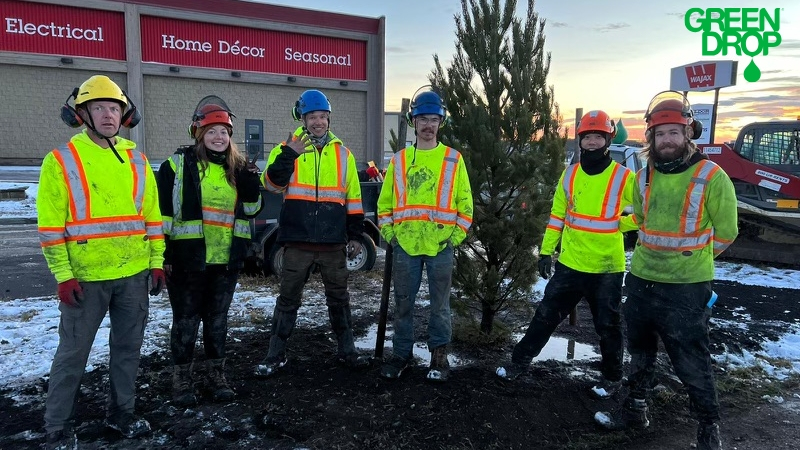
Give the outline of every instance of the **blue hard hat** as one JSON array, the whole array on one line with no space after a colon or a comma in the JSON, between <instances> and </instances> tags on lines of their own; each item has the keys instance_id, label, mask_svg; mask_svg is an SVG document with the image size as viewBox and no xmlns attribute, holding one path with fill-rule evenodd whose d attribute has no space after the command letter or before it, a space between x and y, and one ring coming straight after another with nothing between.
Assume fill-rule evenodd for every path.
<instances>
[{"instance_id":1,"label":"blue hard hat","mask_svg":"<svg viewBox=\"0 0 800 450\"><path fill-rule=\"evenodd\" d=\"M430 91L421 93L415 98L410 106L411 108L411 116L414 117L425 114L435 114L445 118L446 113L446 109L441 98L437 93Z\"/></svg>"},{"instance_id":2,"label":"blue hard hat","mask_svg":"<svg viewBox=\"0 0 800 450\"><path fill-rule=\"evenodd\" d=\"M320 90L308 90L302 93L296 104L297 114L301 117L308 113L315 111L324 111L331 112L331 104L325 95Z\"/></svg>"}]
</instances>

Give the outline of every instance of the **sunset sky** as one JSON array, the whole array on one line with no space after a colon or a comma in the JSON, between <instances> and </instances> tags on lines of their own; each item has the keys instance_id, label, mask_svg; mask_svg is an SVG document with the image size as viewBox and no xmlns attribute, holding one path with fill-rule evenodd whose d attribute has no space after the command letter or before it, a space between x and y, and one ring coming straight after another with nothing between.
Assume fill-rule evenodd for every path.
<instances>
[{"instance_id":1,"label":"sunset sky","mask_svg":"<svg viewBox=\"0 0 800 450\"><path fill-rule=\"evenodd\" d=\"M552 58L548 83L555 87L555 97L571 136L576 108L604 110L617 119L622 118L631 139L641 139L643 135L643 114L651 98L659 91L669 89L670 68L699 61L714 60L734 60L738 62L737 85L721 89L715 142L733 140L742 125L759 120L800 118L800 1L760 1L674 0L669 2L582 0L540 0L535 2L535 11L545 20L546 48ZM371 0L275 0L268 3L372 17L386 16L386 111L399 111L402 97L410 97L418 87L427 83L436 53L447 67L455 51L455 15L460 13L460 0L405 0L401 2L386 2ZM758 82L747 82L742 73L751 60L747 55L707 56L702 55L702 34L688 31L684 24L684 13L694 8L765 8L772 14L775 8L780 8L780 45L770 49L767 56L757 55L753 59L763 73ZM690 92L689 99L692 103L713 103L712 91L707 93ZM521 18L528 2L520 0L516 4ZM755 49L754 37L747 44Z\"/></svg>"}]
</instances>

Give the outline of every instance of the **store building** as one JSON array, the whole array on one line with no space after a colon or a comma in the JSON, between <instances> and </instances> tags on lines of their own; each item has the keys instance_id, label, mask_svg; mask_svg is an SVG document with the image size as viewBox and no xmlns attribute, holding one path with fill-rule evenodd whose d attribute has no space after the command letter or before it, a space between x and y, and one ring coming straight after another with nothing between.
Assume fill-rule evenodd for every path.
<instances>
[{"instance_id":1,"label":"store building","mask_svg":"<svg viewBox=\"0 0 800 450\"><path fill-rule=\"evenodd\" d=\"M0 164L37 164L51 150L77 132L60 121L60 107L76 87L93 74L105 74L121 86L144 115L140 126L120 132L122 136L132 138L152 161L164 160L179 146L192 142L187 131L195 104L204 96L214 94L224 99L235 114L233 140L252 157L259 152L263 155L298 126L289 112L305 89L321 89L332 102L331 130L345 142L360 163L384 159L384 64L385 18L370 18L234 0L135 0L125 1L83 0L77 8L72 1L33 1L3 0L0 4L3 32L0 42L0 97L5 101L0 111Z\"/></svg>"}]
</instances>

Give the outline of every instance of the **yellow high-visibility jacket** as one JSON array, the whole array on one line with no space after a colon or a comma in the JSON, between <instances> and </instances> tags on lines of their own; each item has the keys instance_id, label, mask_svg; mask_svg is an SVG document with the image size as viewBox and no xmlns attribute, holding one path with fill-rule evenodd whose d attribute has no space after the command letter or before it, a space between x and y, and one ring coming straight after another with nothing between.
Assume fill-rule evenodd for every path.
<instances>
[{"instance_id":1,"label":"yellow high-visibility jacket","mask_svg":"<svg viewBox=\"0 0 800 450\"><path fill-rule=\"evenodd\" d=\"M84 131L71 138L70 142L50 152L44 159L42 164L37 201L39 236L45 258L51 271L59 283L75 278L79 281L102 281L128 277L148 269L162 268L165 245L154 175L146 156L136 150L132 141L117 137L115 147L124 163L120 162L111 150L102 148L95 144Z\"/></svg>"},{"instance_id":2,"label":"yellow high-visibility jacket","mask_svg":"<svg viewBox=\"0 0 800 450\"><path fill-rule=\"evenodd\" d=\"M415 256L423 255L435 256L449 243L457 247L465 238L473 218L473 199L467 170L462 157L458 151L440 143L437 147L427 150L419 150L412 146L397 152L389 163L378 201L378 218L382 236L387 242L396 237L399 245L410 255Z\"/></svg>"},{"instance_id":3,"label":"yellow high-visibility jacket","mask_svg":"<svg viewBox=\"0 0 800 450\"><path fill-rule=\"evenodd\" d=\"M666 174L645 167L636 174L637 186L634 197L634 212L640 225L639 240L631 260L631 273L646 280L667 283L693 283L714 280L714 258L724 251L735 239L738 234L738 215L735 189L728 175L716 164L699 152L693 159L697 161L683 172Z\"/></svg>"},{"instance_id":4,"label":"yellow high-visibility jacket","mask_svg":"<svg viewBox=\"0 0 800 450\"><path fill-rule=\"evenodd\" d=\"M270 153L266 169L262 175L262 183L269 192L284 194L284 201L280 217L277 242L282 243L345 244L350 240L359 239L363 230L364 213L362 203L360 185L354 157L348 148L344 146L341 140L329 132L332 136L323 149L298 156L290 149L284 151L281 147L285 142L276 146ZM295 137L303 134L303 127L297 127Z\"/></svg>"},{"instance_id":5,"label":"yellow high-visibility jacket","mask_svg":"<svg viewBox=\"0 0 800 450\"><path fill-rule=\"evenodd\" d=\"M595 175L588 175L578 163L568 166L562 174L555 192L549 221L544 236L540 254L549 256L555 251L560 239L561 245L558 261L566 266L578 271L588 273L613 273L625 271L625 259L623 237L624 232L638 229L633 215L622 216L625 207L633 204L633 194L635 183L633 171L613 161L604 171Z\"/></svg>"}]
</instances>

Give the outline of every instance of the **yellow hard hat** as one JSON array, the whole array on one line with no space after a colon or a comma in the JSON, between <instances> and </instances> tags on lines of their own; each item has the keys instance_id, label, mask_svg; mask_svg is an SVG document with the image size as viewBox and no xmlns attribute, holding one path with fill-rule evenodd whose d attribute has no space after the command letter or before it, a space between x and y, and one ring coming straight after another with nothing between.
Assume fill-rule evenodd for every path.
<instances>
[{"instance_id":1,"label":"yellow hard hat","mask_svg":"<svg viewBox=\"0 0 800 450\"><path fill-rule=\"evenodd\" d=\"M75 97L75 102L76 106L94 100L106 100L115 101L121 103L124 108L128 106L127 98L121 88L109 78L103 75L94 75L88 79L79 87L77 95Z\"/></svg>"}]
</instances>

